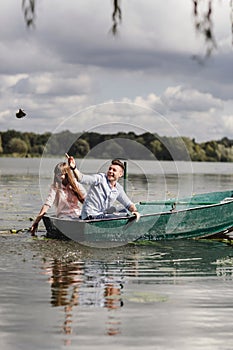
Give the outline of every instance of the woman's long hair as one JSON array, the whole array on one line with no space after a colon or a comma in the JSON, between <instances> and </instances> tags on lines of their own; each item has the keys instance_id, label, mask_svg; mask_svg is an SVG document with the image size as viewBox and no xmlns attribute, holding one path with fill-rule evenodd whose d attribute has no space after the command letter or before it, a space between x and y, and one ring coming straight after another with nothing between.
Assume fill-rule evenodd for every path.
<instances>
[{"instance_id":1,"label":"woman's long hair","mask_svg":"<svg viewBox=\"0 0 233 350\"><path fill-rule=\"evenodd\" d=\"M85 198L84 195L78 186L74 177L73 173L70 168L68 164L66 162L62 162L57 164L54 170L54 180L53 184L56 189L62 188L61 187L62 180L58 177L65 174L65 178L80 202L83 203Z\"/></svg>"}]
</instances>

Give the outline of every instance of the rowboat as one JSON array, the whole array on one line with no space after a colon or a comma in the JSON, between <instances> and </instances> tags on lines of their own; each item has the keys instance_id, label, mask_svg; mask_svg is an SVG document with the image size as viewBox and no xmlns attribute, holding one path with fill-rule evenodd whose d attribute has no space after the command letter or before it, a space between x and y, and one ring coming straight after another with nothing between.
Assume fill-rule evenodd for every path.
<instances>
[{"instance_id":1,"label":"rowboat","mask_svg":"<svg viewBox=\"0 0 233 350\"><path fill-rule=\"evenodd\" d=\"M138 210L141 215L137 222L134 216L121 216L116 213L114 217L110 216L103 219L83 220L79 219L73 220L66 218L61 219L53 215L44 215L43 220L46 229L48 238L67 238L79 242L106 242L125 243L140 240L161 240L191 238L213 238L225 232L230 231L233 225L233 191L227 191L198 194L185 198L177 198L161 201L142 201L136 204Z\"/></svg>"}]
</instances>

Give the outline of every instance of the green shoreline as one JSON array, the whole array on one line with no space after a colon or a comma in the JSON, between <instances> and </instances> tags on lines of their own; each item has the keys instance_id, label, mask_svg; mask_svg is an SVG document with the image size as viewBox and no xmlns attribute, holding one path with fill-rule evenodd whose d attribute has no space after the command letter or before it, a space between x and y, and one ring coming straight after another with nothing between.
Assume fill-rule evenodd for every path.
<instances>
[{"instance_id":1,"label":"green shoreline","mask_svg":"<svg viewBox=\"0 0 233 350\"><path fill-rule=\"evenodd\" d=\"M225 137L220 140L209 141L198 143L193 139L186 137L173 137L161 136L147 132L139 135L132 132L120 132L113 134L103 134L91 132L73 133L67 130L56 134L52 134L48 132L43 134L38 134L31 132L21 132L14 130L9 130L0 132L0 157L26 157L31 158L44 156L53 157L60 156L69 153L78 158L82 158L88 156L90 158L101 158L106 159L114 157L119 158L137 159L170 161L175 160L189 161L222 162L233 162L233 140L229 139Z\"/></svg>"}]
</instances>

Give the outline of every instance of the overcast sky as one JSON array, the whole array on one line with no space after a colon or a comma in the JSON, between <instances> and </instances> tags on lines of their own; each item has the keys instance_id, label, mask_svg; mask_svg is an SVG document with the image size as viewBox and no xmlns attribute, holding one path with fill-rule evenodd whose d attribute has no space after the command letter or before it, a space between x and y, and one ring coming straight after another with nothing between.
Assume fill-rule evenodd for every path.
<instances>
[{"instance_id":1,"label":"overcast sky","mask_svg":"<svg viewBox=\"0 0 233 350\"><path fill-rule=\"evenodd\" d=\"M37 0L36 9L36 28L27 30L24 20L20 0L8 0L1 3L0 20L0 92L1 96L0 131L11 129L41 133L48 131L53 132L69 129L76 132L88 131L109 132L123 130L140 132L147 131L156 132L162 136L174 136L179 135L195 138L198 142L225 137L233 138L233 61L230 13L230 1L213 0L213 28L217 46L208 60L203 60L206 47L203 38L195 32L194 25L192 0L122 0L122 20L117 37L113 37L110 32L111 24L112 0ZM16 119L15 112L22 107L28 115L22 119ZM193 55L204 61L201 65Z\"/></svg>"}]
</instances>

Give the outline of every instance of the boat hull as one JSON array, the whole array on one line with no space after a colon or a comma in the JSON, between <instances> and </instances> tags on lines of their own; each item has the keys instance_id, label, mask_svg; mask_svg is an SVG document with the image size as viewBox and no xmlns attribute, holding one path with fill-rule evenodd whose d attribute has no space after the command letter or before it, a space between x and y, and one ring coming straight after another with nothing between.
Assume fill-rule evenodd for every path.
<instances>
[{"instance_id":1,"label":"boat hull","mask_svg":"<svg viewBox=\"0 0 233 350\"><path fill-rule=\"evenodd\" d=\"M229 230L233 225L233 191L227 191L199 195L181 200L174 200L162 202L157 201L153 202L143 202L136 204L141 215L140 219L137 223L133 217L95 220L72 220L46 216L43 218L47 231L47 236L55 238L66 238L81 242L108 242L125 243L142 239L156 240L171 239L212 237L223 231Z\"/></svg>"}]
</instances>

